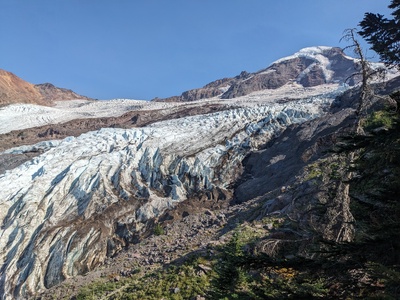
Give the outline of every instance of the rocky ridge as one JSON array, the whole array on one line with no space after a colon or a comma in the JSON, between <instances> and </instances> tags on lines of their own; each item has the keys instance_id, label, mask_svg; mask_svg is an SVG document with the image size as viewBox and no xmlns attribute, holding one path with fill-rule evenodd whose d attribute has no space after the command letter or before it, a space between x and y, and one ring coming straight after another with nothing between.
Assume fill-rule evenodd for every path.
<instances>
[{"instance_id":1,"label":"rocky ridge","mask_svg":"<svg viewBox=\"0 0 400 300\"><path fill-rule=\"evenodd\" d=\"M59 101L79 99L89 100L93 100L94 99L84 96L80 95L69 89L61 88L57 87L50 83L45 83L41 84L37 84L33 86L40 92L40 93L46 102L50 102L51 103L55 101Z\"/></svg>"},{"instance_id":2,"label":"rocky ridge","mask_svg":"<svg viewBox=\"0 0 400 300\"><path fill-rule=\"evenodd\" d=\"M28 103L48 106L53 104L57 100L63 100L82 99L91 100L90 98L77 94L71 90L56 87L49 83L35 85L25 81L14 74L10 72L0 69L0 106L16 103Z\"/></svg>"}]
</instances>

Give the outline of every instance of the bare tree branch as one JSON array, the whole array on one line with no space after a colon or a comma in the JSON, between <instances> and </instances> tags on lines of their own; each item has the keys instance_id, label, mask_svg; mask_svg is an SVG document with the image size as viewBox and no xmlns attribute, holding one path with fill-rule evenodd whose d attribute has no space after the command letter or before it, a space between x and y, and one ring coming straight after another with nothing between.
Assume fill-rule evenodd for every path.
<instances>
[{"instance_id":1,"label":"bare tree branch","mask_svg":"<svg viewBox=\"0 0 400 300\"><path fill-rule=\"evenodd\" d=\"M348 79L355 77L353 76L361 75L361 93L358 106L356 110L357 117L356 130L356 134L364 134L364 132L361 125L361 121L366 112L366 110L371 103L374 98L374 92L371 87L370 82L373 78L377 78L381 77L384 78L386 69L380 68L376 69L372 68L371 63L366 59L366 55L363 50L357 38L357 32L355 28L351 29L346 29L340 41L344 40L351 43L351 44L343 48L343 52L348 49L352 49L356 57L360 62L360 70L351 75Z\"/></svg>"}]
</instances>

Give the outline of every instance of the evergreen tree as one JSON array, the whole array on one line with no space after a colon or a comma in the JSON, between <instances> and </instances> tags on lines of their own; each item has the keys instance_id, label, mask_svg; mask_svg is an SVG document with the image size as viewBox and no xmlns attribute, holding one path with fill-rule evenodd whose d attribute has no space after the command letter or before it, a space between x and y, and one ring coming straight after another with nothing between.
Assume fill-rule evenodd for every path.
<instances>
[{"instance_id":1,"label":"evergreen tree","mask_svg":"<svg viewBox=\"0 0 400 300\"><path fill-rule=\"evenodd\" d=\"M359 34L368 42L372 45L372 49L379 54L382 60L389 65L394 65L400 69L400 0L392 0L390 5L388 7L393 10L392 15L394 19L386 19L382 14L366 13L363 20L359 24L361 28Z\"/></svg>"}]
</instances>

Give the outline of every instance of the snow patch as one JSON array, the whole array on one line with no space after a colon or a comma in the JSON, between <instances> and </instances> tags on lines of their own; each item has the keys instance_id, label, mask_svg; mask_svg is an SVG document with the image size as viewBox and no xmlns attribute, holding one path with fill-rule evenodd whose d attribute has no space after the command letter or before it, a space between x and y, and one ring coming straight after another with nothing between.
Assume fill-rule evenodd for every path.
<instances>
[{"instance_id":1,"label":"snow patch","mask_svg":"<svg viewBox=\"0 0 400 300\"><path fill-rule=\"evenodd\" d=\"M333 49L333 47L323 46L318 46L314 47L310 47L304 48L294 54L277 60L273 62L270 66L289 60L290 60L301 57L308 58L312 60L319 60L317 59L324 55L322 54L325 52Z\"/></svg>"}]
</instances>

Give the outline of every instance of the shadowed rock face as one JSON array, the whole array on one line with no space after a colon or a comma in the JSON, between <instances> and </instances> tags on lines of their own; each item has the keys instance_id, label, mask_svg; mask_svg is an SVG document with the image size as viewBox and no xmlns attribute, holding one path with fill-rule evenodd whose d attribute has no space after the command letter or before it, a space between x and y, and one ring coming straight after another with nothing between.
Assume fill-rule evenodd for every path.
<instances>
[{"instance_id":1,"label":"shadowed rock face","mask_svg":"<svg viewBox=\"0 0 400 300\"><path fill-rule=\"evenodd\" d=\"M273 66L257 73L250 75L245 80L239 80L232 85L230 87L220 98L226 99L233 98L249 94L249 93L265 89L276 89L291 81L296 80L302 72L312 64L313 60L306 58L296 58L274 64ZM319 84L325 83L324 81Z\"/></svg>"},{"instance_id":2,"label":"shadowed rock face","mask_svg":"<svg viewBox=\"0 0 400 300\"><path fill-rule=\"evenodd\" d=\"M193 101L218 96L222 99L229 99L250 94L250 93L266 89L276 89L290 82L296 82L306 87L310 87L320 85L326 83L343 82L353 74L360 65L356 60L346 56L340 48L320 47L314 47L312 48L306 48L293 55L278 61L267 68L254 73L249 73L244 71L236 77L217 80L201 88L187 91L180 96L176 96L164 99L157 99L157 101ZM347 82L351 85L356 84L361 78L355 77Z\"/></svg>"},{"instance_id":3,"label":"shadowed rock face","mask_svg":"<svg viewBox=\"0 0 400 300\"><path fill-rule=\"evenodd\" d=\"M235 187L235 202L241 203L262 195L276 188L290 183L294 178L293 174L298 174L302 168L320 157L324 151L331 149L336 142L338 136L351 129L354 124L355 120L354 110L348 107L334 113L325 115L317 119L291 126L287 129L264 149L250 154L244 162L245 169L242 177Z\"/></svg>"}]
</instances>

